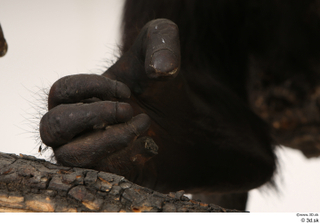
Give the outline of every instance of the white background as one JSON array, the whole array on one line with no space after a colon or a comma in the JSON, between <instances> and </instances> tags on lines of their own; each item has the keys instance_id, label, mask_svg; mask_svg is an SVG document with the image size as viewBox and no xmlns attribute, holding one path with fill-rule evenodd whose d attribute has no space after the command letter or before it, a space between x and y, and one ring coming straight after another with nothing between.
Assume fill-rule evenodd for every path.
<instances>
[{"instance_id":1,"label":"white background","mask_svg":"<svg viewBox=\"0 0 320 224\"><path fill-rule=\"evenodd\" d=\"M38 153L38 145L36 139L39 113L45 103L40 100L40 90L49 87L56 80L64 75L82 73L100 73L114 61L118 53L120 23L123 0L92 0L88 1L82 0L57 0L53 1L39 0L24 1L20 0L0 0L0 22L9 46L8 54L0 60L0 80L1 107L0 111L1 123L0 134L1 138L0 145L0 151L17 154L21 153L41 157ZM249 206L248 210L252 212L320 212L320 159L306 160L299 151L288 149L278 151L280 159L280 169L281 175L277 176L280 193L268 190L263 192L254 189L250 195Z\"/></svg>"}]
</instances>

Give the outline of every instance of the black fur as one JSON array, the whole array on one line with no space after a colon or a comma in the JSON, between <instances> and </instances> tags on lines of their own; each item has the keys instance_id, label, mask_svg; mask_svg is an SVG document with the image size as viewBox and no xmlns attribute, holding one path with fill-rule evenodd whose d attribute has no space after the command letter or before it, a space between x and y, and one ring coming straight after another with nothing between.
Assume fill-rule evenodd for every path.
<instances>
[{"instance_id":1,"label":"black fur","mask_svg":"<svg viewBox=\"0 0 320 224\"><path fill-rule=\"evenodd\" d=\"M124 12L122 57L101 76L81 74L61 78L51 87L48 98L49 110L41 119L40 130L42 141L53 148L58 163L116 173L140 185L165 193L182 189L209 203L215 203L227 208L245 209L248 191L268 183L272 185L277 163L274 149L278 142L289 145L307 146L310 156L320 153L319 141L320 77L320 57L319 0L253 0L247 1L231 0L126 0ZM144 135L150 136L159 147L158 155L152 157L142 157L138 147L144 144L141 140ZM181 67L180 63L178 34L181 42ZM313 133L305 133L309 126ZM110 102L116 99L123 103ZM290 138L293 133L296 138Z\"/></svg>"},{"instance_id":2,"label":"black fur","mask_svg":"<svg viewBox=\"0 0 320 224\"><path fill-rule=\"evenodd\" d=\"M290 79L303 80L302 84L308 88L318 83L319 71L318 61L320 54L320 45L316 43L320 40L319 1L311 0L307 1L299 0L257 0L251 1L229 0L213 0L209 1L193 0L126 0L123 17L123 43L122 52L128 51L142 27L149 21L158 18L168 18L177 24L180 30L181 52L181 73L186 80L192 91L197 93L200 101L198 105L200 109L217 119L209 120L203 119L203 128L212 135L206 137L214 139L215 153L211 153L209 158L199 156L205 166L212 168L212 164L217 164L215 178L212 182L225 180L232 177L234 179L226 182L239 187L239 191L260 186L266 182L272 183L272 178L276 165L276 157L274 153L275 140L271 138L271 130L267 124L251 110L250 97L255 93L254 83L258 82L266 88L274 85L283 83ZM226 142L232 146L241 150L248 149L248 157L241 151L242 156L237 156L236 150L219 151L219 147L225 147ZM207 185L211 178L205 173L198 176L203 178L203 185ZM252 159L254 153L265 158L264 162L258 159L257 165ZM242 166L245 162L253 165L251 172ZM242 127L247 125L249 127L242 130L246 133L241 133ZM238 177L231 172L235 172L243 176ZM256 75L259 70L264 72ZM206 144L198 147L208 147ZM249 180L244 182L244 176ZM241 190L241 184L246 185ZM204 106L211 102L209 107Z\"/></svg>"}]
</instances>

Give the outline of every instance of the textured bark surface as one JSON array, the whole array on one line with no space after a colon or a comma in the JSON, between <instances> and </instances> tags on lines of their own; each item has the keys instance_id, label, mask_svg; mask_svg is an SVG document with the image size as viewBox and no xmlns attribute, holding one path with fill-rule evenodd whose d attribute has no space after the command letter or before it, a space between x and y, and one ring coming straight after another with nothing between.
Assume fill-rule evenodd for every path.
<instances>
[{"instance_id":1,"label":"textured bark surface","mask_svg":"<svg viewBox=\"0 0 320 224\"><path fill-rule=\"evenodd\" d=\"M219 206L211 204L205 204L191 200L184 196L184 192L180 191L166 195L137 185L120 176L114 174L87 169L65 167L53 164L44 160L30 156L24 155L5 154L0 152L0 211L3 212L161 212L231 212L236 210L223 209Z\"/></svg>"}]
</instances>

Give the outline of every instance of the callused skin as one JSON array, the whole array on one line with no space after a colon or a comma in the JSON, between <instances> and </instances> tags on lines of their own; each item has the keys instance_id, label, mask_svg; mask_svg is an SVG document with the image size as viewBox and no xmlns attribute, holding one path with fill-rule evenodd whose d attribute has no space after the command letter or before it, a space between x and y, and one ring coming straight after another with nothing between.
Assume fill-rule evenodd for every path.
<instances>
[{"instance_id":1,"label":"callused skin","mask_svg":"<svg viewBox=\"0 0 320 224\"><path fill-rule=\"evenodd\" d=\"M271 145L265 143L270 141L267 131L264 132L260 120L230 92L219 84L212 83L210 88L201 88L191 81L190 76L199 84L207 81L204 77L198 83L197 76L203 75L180 67L180 53L178 27L171 21L164 19L156 19L145 25L131 48L111 67L102 76L94 75L76 75L64 77L57 81L50 90L48 103L49 111L42 119L40 125L40 132L43 142L53 148L57 161L64 165L91 168L120 174L141 185L165 192L183 189L190 193L235 192L244 192L261 185L270 180L276 167ZM159 147L158 155L145 159L142 166L135 166L133 160L135 147L144 136L150 136ZM201 95L205 93L211 96L209 101ZM230 106L228 102L238 102Z\"/></svg>"}]
</instances>

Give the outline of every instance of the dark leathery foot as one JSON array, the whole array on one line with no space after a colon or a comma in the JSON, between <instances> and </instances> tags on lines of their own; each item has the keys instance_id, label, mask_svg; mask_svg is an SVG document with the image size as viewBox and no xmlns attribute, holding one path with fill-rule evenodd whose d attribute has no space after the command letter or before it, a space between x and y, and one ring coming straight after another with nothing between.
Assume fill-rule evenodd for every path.
<instances>
[{"instance_id":1,"label":"dark leathery foot","mask_svg":"<svg viewBox=\"0 0 320 224\"><path fill-rule=\"evenodd\" d=\"M141 94L147 88L151 86L149 84L159 80L165 80L174 78L178 75L180 68L180 60L181 62L180 50L179 31L177 25L171 21L166 19L158 19L150 22L145 25L136 39L132 47L112 66L103 74L103 76L118 80L126 84L133 93Z\"/></svg>"},{"instance_id":2,"label":"dark leathery foot","mask_svg":"<svg viewBox=\"0 0 320 224\"><path fill-rule=\"evenodd\" d=\"M100 129L112 124L122 123L128 121L132 118L133 114L130 104L107 101L101 101L89 104L64 104L57 106L44 115L40 123L40 133L42 141L47 145L53 147L57 147L67 143L77 135L87 130Z\"/></svg>"},{"instance_id":3,"label":"dark leathery foot","mask_svg":"<svg viewBox=\"0 0 320 224\"><path fill-rule=\"evenodd\" d=\"M150 125L150 118L145 114L139 114L131 119L131 120L125 123L108 126L103 130L95 130L82 135L74 139L70 142L57 148L54 148L55 155L58 162L64 165L69 166L75 166L91 168L98 165L99 162L104 161L101 159L108 157L113 153L120 150L124 149L130 145L136 138L142 134L147 131Z\"/></svg>"},{"instance_id":4,"label":"dark leathery foot","mask_svg":"<svg viewBox=\"0 0 320 224\"><path fill-rule=\"evenodd\" d=\"M108 157L104 166L104 170L120 175L126 175L126 177L131 179L133 175L134 176L139 175L139 173L143 168L146 162L158 154L158 147L154 141L148 136L144 136L137 139L125 149L119 151L115 153Z\"/></svg>"},{"instance_id":5,"label":"dark leathery foot","mask_svg":"<svg viewBox=\"0 0 320 224\"><path fill-rule=\"evenodd\" d=\"M78 75L74 75L66 76L60 79L54 83L49 92L48 105L49 110L58 105L63 104L78 103L84 100L89 99L94 97L103 100L122 99L130 97L130 89L124 84L118 81L107 78L103 76L97 75L91 75L82 74Z\"/></svg>"}]
</instances>

